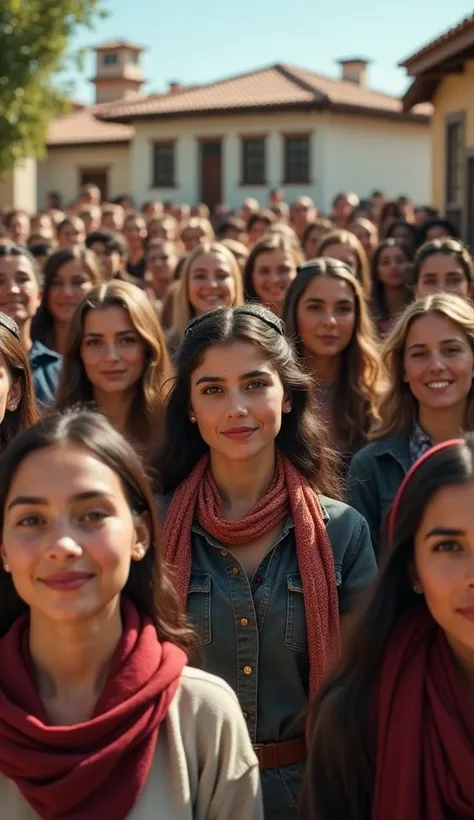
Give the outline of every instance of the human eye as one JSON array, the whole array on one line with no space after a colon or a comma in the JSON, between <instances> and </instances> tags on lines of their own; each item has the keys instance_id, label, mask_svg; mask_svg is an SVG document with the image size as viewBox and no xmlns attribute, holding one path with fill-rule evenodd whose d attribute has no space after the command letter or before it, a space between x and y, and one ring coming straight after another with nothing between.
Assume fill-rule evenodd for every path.
<instances>
[{"instance_id":1,"label":"human eye","mask_svg":"<svg viewBox=\"0 0 474 820\"><path fill-rule=\"evenodd\" d=\"M122 337L121 341L123 345L132 345L136 343L137 341L137 337L133 335L128 336Z\"/></svg>"},{"instance_id":2,"label":"human eye","mask_svg":"<svg viewBox=\"0 0 474 820\"><path fill-rule=\"evenodd\" d=\"M16 522L16 526L22 528L34 528L40 526L44 523L44 518L38 514L31 513L26 515L21 516Z\"/></svg>"},{"instance_id":3,"label":"human eye","mask_svg":"<svg viewBox=\"0 0 474 820\"><path fill-rule=\"evenodd\" d=\"M81 520L87 524L96 524L100 523L106 519L109 515L108 511L96 509L84 513L80 516Z\"/></svg>"},{"instance_id":4,"label":"human eye","mask_svg":"<svg viewBox=\"0 0 474 820\"><path fill-rule=\"evenodd\" d=\"M254 380L248 383L247 387L253 390L258 389L262 389L268 387L267 383L265 381L261 380Z\"/></svg>"},{"instance_id":5,"label":"human eye","mask_svg":"<svg viewBox=\"0 0 474 820\"><path fill-rule=\"evenodd\" d=\"M86 347L93 347L91 346L97 347L102 343L100 339L95 338L91 338L86 340Z\"/></svg>"},{"instance_id":6,"label":"human eye","mask_svg":"<svg viewBox=\"0 0 474 820\"><path fill-rule=\"evenodd\" d=\"M441 541L434 545L433 552L449 553L460 552L462 549L460 543L454 540L445 540Z\"/></svg>"},{"instance_id":7,"label":"human eye","mask_svg":"<svg viewBox=\"0 0 474 820\"><path fill-rule=\"evenodd\" d=\"M217 385L209 385L208 387L204 388L203 392L202 390L203 395L215 395L222 392L221 388Z\"/></svg>"}]
</instances>

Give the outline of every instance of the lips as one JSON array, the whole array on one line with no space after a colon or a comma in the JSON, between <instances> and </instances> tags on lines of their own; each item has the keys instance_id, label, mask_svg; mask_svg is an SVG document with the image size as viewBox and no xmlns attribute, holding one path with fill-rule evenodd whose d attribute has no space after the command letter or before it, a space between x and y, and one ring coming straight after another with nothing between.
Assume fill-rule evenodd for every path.
<instances>
[{"instance_id":1,"label":"lips","mask_svg":"<svg viewBox=\"0 0 474 820\"><path fill-rule=\"evenodd\" d=\"M457 612L461 615L467 619L471 621L474 621L474 606L470 606L470 607L461 608L457 609Z\"/></svg>"},{"instance_id":2,"label":"lips","mask_svg":"<svg viewBox=\"0 0 474 820\"><path fill-rule=\"evenodd\" d=\"M75 591L83 586L94 577L94 573L69 571L67 572L58 572L39 579L40 583L54 590L67 592L70 591Z\"/></svg>"},{"instance_id":3,"label":"lips","mask_svg":"<svg viewBox=\"0 0 474 820\"><path fill-rule=\"evenodd\" d=\"M222 432L224 433L222 434L231 439L240 440L250 438L256 430L258 428L253 428L247 427L241 426L243 427L234 427Z\"/></svg>"}]
</instances>

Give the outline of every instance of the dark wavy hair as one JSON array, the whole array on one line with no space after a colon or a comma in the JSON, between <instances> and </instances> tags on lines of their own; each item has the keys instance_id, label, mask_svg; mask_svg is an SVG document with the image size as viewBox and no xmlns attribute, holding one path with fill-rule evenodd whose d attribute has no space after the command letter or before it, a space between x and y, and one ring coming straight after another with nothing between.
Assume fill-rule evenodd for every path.
<instances>
[{"instance_id":1,"label":"dark wavy hair","mask_svg":"<svg viewBox=\"0 0 474 820\"><path fill-rule=\"evenodd\" d=\"M15 327L15 323L8 317L0 312L0 353L3 357L10 377L13 383L19 382L21 387L21 396L15 411L7 411L0 427L0 451L4 450L11 441L15 439L17 435L35 423L39 419L32 375L27 355L20 340L9 328L10 324ZM2 316L6 321L3 325Z\"/></svg>"},{"instance_id":2,"label":"dark wavy hair","mask_svg":"<svg viewBox=\"0 0 474 820\"><path fill-rule=\"evenodd\" d=\"M190 473L198 461L208 450L196 424L191 423L189 416L191 376L209 348L218 345L228 345L237 341L253 344L274 366L291 400L292 411L283 416L281 428L276 438L276 445L316 490L335 498L340 498L339 459L331 446L323 423L318 417L313 398L314 387L311 379L299 366L293 347L284 334L284 325L272 312L257 303L234 308L218 308L189 322L176 362L176 372L168 398L165 414L164 444L152 462L159 491L165 493L174 490Z\"/></svg>"},{"instance_id":3,"label":"dark wavy hair","mask_svg":"<svg viewBox=\"0 0 474 820\"><path fill-rule=\"evenodd\" d=\"M463 443L455 443L433 454L414 472L403 493L397 511L392 544L384 552L380 574L353 624L339 663L322 687L310 708L309 723L312 740L308 762L300 816L302 820L366 820L371 817L377 755L377 732L373 708L387 644L396 625L409 610L427 604L414 592L411 572L414 562L414 540L425 510L435 494L442 488L474 482L474 437L471 433Z\"/></svg>"},{"instance_id":4,"label":"dark wavy hair","mask_svg":"<svg viewBox=\"0 0 474 820\"><path fill-rule=\"evenodd\" d=\"M134 515L146 515L150 526L150 547L142 561L131 563L130 573L123 592L143 615L150 617L156 628L160 640L168 640L186 650L192 645L192 632L186 625L186 619L160 550L157 548L159 532L155 502L147 476L140 460L132 447L100 414L82 410L74 409L65 413L51 412L38 423L15 438L1 456L0 483L0 527L3 532L6 501L15 475L26 458L33 453L55 446L71 446L85 448L106 465L120 478L130 509ZM20 615L28 611L28 607L17 593L9 573L5 572L0 561L0 637L4 635Z\"/></svg>"},{"instance_id":5,"label":"dark wavy hair","mask_svg":"<svg viewBox=\"0 0 474 820\"><path fill-rule=\"evenodd\" d=\"M407 263L411 264L413 260L413 253L409 247L399 239L389 238L381 242L377 247L371 261L371 275L372 283L371 302L370 306L372 315L375 320L386 320L390 318L386 302L384 286L380 279L378 271L381 254L388 248L398 248L404 255ZM413 298L410 286L411 282L411 272L407 273L406 294L406 304L408 304Z\"/></svg>"}]
</instances>

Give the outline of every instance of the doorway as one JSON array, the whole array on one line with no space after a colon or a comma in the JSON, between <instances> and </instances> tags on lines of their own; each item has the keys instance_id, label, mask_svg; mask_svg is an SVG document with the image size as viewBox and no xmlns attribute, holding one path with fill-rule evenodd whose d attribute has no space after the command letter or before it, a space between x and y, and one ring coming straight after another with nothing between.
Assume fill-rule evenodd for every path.
<instances>
[{"instance_id":1,"label":"doorway","mask_svg":"<svg viewBox=\"0 0 474 820\"><path fill-rule=\"evenodd\" d=\"M220 139L210 140L201 141L200 146L201 188L201 199L211 210L222 201L222 143Z\"/></svg>"},{"instance_id":2,"label":"doorway","mask_svg":"<svg viewBox=\"0 0 474 820\"><path fill-rule=\"evenodd\" d=\"M95 168L93 169L79 169L80 187L87 184L93 184L97 186L101 193L102 202L107 202L108 198L108 168Z\"/></svg>"}]
</instances>

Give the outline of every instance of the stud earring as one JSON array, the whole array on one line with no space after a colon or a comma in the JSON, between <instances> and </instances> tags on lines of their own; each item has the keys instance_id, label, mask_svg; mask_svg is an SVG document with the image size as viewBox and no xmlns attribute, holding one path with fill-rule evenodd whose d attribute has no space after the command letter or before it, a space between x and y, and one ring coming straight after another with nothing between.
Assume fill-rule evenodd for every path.
<instances>
[{"instance_id":1,"label":"stud earring","mask_svg":"<svg viewBox=\"0 0 474 820\"><path fill-rule=\"evenodd\" d=\"M196 417L193 415L190 416L190 420L192 423L196 423Z\"/></svg>"},{"instance_id":2,"label":"stud earring","mask_svg":"<svg viewBox=\"0 0 474 820\"><path fill-rule=\"evenodd\" d=\"M292 406L290 405L288 405L284 410L285 413L290 413L292 409Z\"/></svg>"},{"instance_id":3,"label":"stud earring","mask_svg":"<svg viewBox=\"0 0 474 820\"><path fill-rule=\"evenodd\" d=\"M11 404L8 409L12 412L13 412L17 409L17 405L15 404Z\"/></svg>"},{"instance_id":4,"label":"stud earring","mask_svg":"<svg viewBox=\"0 0 474 820\"><path fill-rule=\"evenodd\" d=\"M4 558L3 563L3 567L4 571L8 573L10 572L10 568L8 563Z\"/></svg>"},{"instance_id":5,"label":"stud earring","mask_svg":"<svg viewBox=\"0 0 474 820\"><path fill-rule=\"evenodd\" d=\"M413 591L417 594L423 594L423 590L422 589L418 584L414 584L413 587Z\"/></svg>"}]
</instances>

